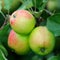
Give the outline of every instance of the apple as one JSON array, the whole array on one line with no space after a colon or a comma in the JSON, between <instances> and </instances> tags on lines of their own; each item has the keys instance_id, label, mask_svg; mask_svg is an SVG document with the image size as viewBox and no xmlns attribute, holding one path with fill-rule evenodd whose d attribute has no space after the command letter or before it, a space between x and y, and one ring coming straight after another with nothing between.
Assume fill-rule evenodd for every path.
<instances>
[{"instance_id":1,"label":"apple","mask_svg":"<svg viewBox=\"0 0 60 60\"><path fill-rule=\"evenodd\" d=\"M53 49L55 45L55 39L54 34L50 32L47 28L48 27L43 26L39 26L35 28L30 35L29 39L29 43L30 47L32 50L34 52L39 55L42 55L43 56L48 54L53 51Z\"/></svg>"},{"instance_id":2,"label":"apple","mask_svg":"<svg viewBox=\"0 0 60 60\"><path fill-rule=\"evenodd\" d=\"M29 47L28 40L28 36L23 36L19 34L18 34L12 30L11 31L8 38L8 45L16 54L23 55L28 53L30 48Z\"/></svg>"},{"instance_id":3,"label":"apple","mask_svg":"<svg viewBox=\"0 0 60 60\"><path fill-rule=\"evenodd\" d=\"M20 6L21 2L18 0L9 0L9 2L11 5L9 11L10 13L14 11ZM6 4L4 0L1 0L2 4L2 11L5 13L7 13L7 9L5 7L7 3Z\"/></svg>"},{"instance_id":4,"label":"apple","mask_svg":"<svg viewBox=\"0 0 60 60\"><path fill-rule=\"evenodd\" d=\"M25 35L30 33L35 26L36 21L34 17L29 11L25 10L18 10L13 13L12 14L10 17L10 24L13 30L18 33L21 34Z\"/></svg>"},{"instance_id":5,"label":"apple","mask_svg":"<svg viewBox=\"0 0 60 60\"><path fill-rule=\"evenodd\" d=\"M47 5L47 9L51 11L55 10L57 7L57 1L53 0L48 0Z\"/></svg>"}]
</instances>

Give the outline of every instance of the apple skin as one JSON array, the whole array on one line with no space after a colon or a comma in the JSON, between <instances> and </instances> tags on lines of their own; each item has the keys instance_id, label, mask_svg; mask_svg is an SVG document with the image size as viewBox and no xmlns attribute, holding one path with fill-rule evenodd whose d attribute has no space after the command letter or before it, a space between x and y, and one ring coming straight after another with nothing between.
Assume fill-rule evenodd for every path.
<instances>
[{"instance_id":1,"label":"apple skin","mask_svg":"<svg viewBox=\"0 0 60 60\"><path fill-rule=\"evenodd\" d=\"M25 35L30 33L35 26L36 22L36 21L32 14L26 10L18 10L14 12L10 17L10 24L13 30L16 32L24 35L25 33Z\"/></svg>"},{"instance_id":2,"label":"apple skin","mask_svg":"<svg viewBox=\"0 0 60 60\"><path fill-rule=\"evenodd\" d=\"M48 0L47 5L48 10L52 11L56 9L57 7L57 1L52 0Z\"/></svg>"},{"instance_id":3,"label":"apple skin","mask_svg":"<svg viewBox=\"0 0 60 60\"><path fill-rule=\"evenodd\" d=\"M24 55L28 53L30 48L29 47L28 40L28 36L23 36L19 34L18 34L12 30L11 31L8 38L8 45L15 53L20 55Z\"/></svg>"},{"instance_id":4,"label":"apple skin","mask_svg":"<svg viewBox=\"0 0 60 60\"><path fill-rule=\"evenodd\" d=\"M55 45L55 39L53 34L44 26L38 26L40 27L36 27L32 32L29 39L29 43L30 47L32 50L33 51L37 54L44 56L45 55L50 54L48 53L52 52L53 49Z\"/></svg>"},{"instance_id":5,"label":"apple skin","mask_svg":"<svg viewBox=\"0 0 60 60\"><path fill-rule=\"evenodd\" d=\"M20 6L21 2L18 0L12 0L12 2L10 2L11 4L9 11L11 13L14 11ZM2 10L4 13L8 13L6 7L5 9L5 4L4 0L0 0L2 1Z\"/></svg>"}]
</instances>

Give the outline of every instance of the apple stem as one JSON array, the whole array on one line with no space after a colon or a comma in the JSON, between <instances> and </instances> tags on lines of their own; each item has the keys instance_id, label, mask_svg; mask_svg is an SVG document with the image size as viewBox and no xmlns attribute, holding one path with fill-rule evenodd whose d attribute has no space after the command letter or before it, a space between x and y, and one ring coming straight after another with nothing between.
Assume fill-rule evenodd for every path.
<instances>
[{"instance_id":1,"label":"apple stem","mask_svg":"<svg viewBox=\"0 0 60 60\"><path fill-rule=\"evenodd\" d=\"M0 12L5 19L5 16L3 12L1 10Z\"/></svg>"},{"instance_id":2,"label":"apple stem","mask_svg":"<svg viewBox=\"0 0 60 60\"><path fill-rule=\"evenodd\" d=\"M52 16L53 15L55 14L51 12L45 9L44 9L48 14Z\"/></svg>"},{"instance_id":3,"label":"apple stem","mask_svg":"<svg viewBox=\"0 0 60 60\"><path fill-rule=\"evenodd\" d=\"M0 28L0 30L2 30L6 24L7 24L9 19L9 15L7 15L5 16L2 11L3 16L4 15L5 19L4 23L3 24Z\"/></svg>"}]
</instances>

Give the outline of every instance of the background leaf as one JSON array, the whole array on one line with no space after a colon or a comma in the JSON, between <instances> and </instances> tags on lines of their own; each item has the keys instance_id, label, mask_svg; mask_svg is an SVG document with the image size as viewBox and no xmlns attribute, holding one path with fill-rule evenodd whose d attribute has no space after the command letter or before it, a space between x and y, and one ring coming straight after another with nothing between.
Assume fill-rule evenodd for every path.
<instances>
[{"instance_id":1,"label":"background leaf","mask_svg":"<svg viewBox=\"0 0 60 60\"><path fill-rule=\"evenodd\" d=\"M8 10L9 10L12 3L12 0L4 0L5 5L4 8Z\"/></svg>"},{"instance_id":2,"label":"background leaf","mask_svg":"<svg viewBox=\"0 0 60 60\"><path fill-rule=\"evenodd\" d=\"M5 19L4 18L0 12L0 28L3 24Z\"/></svg>"},{"instance_id":3,"label":"background leaf","mask_svg":"<svg viewBox=\"0 0 60 60\"><path fill-rule=\"evenodd\" d=\"M60 13L58 14L56 14L52 16L47 19L47 25L46 25L48 29L54 33L56 37L57 36L60 36Z\"/></svg>"},{"instance_id":4,"label":"background leaf","mask_svg":"<svg viewBox=\"0 0 60 60\"><path fill-rule=\"evenodd\" d=\"M2 9L2 1L0 0L0 13Z\"/></svg>"},{"instance_id":5,"label":"background leaf","mask_svg":"<svg viewBox=\"0 0 60 60\"><path fill-rule=\"evenodd\" d=\"M7 47L8 45L7 44L8 36L10 31L10 27L8 23L7 26L6 24L2 30L0 30L0 42Z\"/></svg>"},{"instance_id":6,"label":"background leaf","mask_svg":"<svg viewBox=\"0 0 60 60\"><path fill-rule=\"evenodd\" d=\"M60 56L58 55L53 56L55 55L48 57L47 60L60 60Z\"/></svg>"},{"instance_id":7,"label":"background leaf","mask_svg":"<svg viewBox=\"0 0 60 60\"><path fill-rule=\"evenodd\" d=\"M2 51L1 49L0 52L0 60L8 60L5 56L3 52Z\"/></svg>"},{"instance_id":8,"label":"background leaf","mask_svg":"<svg viewBox=\"0 0 60 60\"><path fill-rule=\"evenodd\" d=\"M24 1L22 5L21 5L19 9L28 9L32 7L33 5L32 0L26 0L28 1Z\"/></svg>"},{"instance_id":9,"label":"background leaf","mask_svg":"<svg viewBox=\"0 0 60 60\"><path fill-rule=\"evenodd\" d=\"M1 44L0 45L0 49L4 54L7 58L8 54L8 53L5 47Z\"/></svg>"}]
</instances>

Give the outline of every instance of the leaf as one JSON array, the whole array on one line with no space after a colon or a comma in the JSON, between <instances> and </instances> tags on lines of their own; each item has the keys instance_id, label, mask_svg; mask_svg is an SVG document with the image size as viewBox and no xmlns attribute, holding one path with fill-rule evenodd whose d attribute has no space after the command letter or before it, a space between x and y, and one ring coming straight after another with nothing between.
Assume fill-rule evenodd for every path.
<instances>
[{"instance_id":1,"label":"leaf","mask_svg":"<svg viewBox=\"0 0 60 60\"><path fill-rule=\"evenodd\" d=\"M48 60L59 60L59 57L57 56L52 56L47 59Z\"/></svg>"},{"instance_id":2,"label":"leaf","mask_svg":"<svg viewBox=\"0 0 60 60\"><path fill-rule=\"evenodd\" d=\"M33 15L38 18L39 18L42 13L44 10L46 6L47 0L32 0L34 7Z\"/></svg>"},{"instance_id":3,"label":"leaf","mask_svg":"<svg viewBox=\"0 0 60 60\"><path fill-rule=\"evenodd\" d=\"M0 45L0 50L2 50L2 51L7 58L8 54L8 53L5 47L1 44Z\"/></svg>"},{"instance_id":4,"label":"leaf","mask_svg":"<svg viewBox=\"0 0 60 60\"><path fill-rule=\"evenodd\" d=\"M47 2L45 2L38 8L40 13L41 12L45 9L45 7Z\"/></svg>"},{"instance_id":5,"label":"leaf","mask_svg":"<svg viewBox=\"0 0 60 60\"><path fill-rule=\"evenodd\" d=\"M33 2L34 7L38 9L40 13L43 9L44 9L48 0L32 0Z\"/></svg>"},{"instance_id":6,"label":"leaf","mask_svg":"<svg viewBox=\"0 0 60 60\"><path fill-rule=\"evenodd\" d=\"M48 18L47 19L47 24L46 25L49 30L53 32L55 36L60 36L60 13L59 13L57 14L56 14Z\"/></svg>"},{"instance_id":7,"label":"leaf","mask_svg":"<svg viewBox=\"0 0 60 60\"><path fill-rule=\"evenodd\" d=\"M57 8L60 9L60 0L56 0L57 4Z\"/></svg>"},{"instance_id":8,"label":"leaf","mask_svg":"<svg viewBox=\"0 0 60 60\"><path fill-rule=\"evenodd\" d=\"M0 0L0 13L2 9L2 1Z\"/></svg>"},{"instance_id":9,"label":"leaf","mask_svg":"<svg viewBox=\"0 0 60 60\"><path fill-rule=\"evenodd\" d=\"M13 1L11 0L4 0L5 5L4 8L8 10L9 10L11 5Z\"/></svg>"},{"instance_id":10,"label":"leaf","mask_svg":"<svg viewBox=\"0 0 60 60\"><path fill-rule=\"evenodd\" d=\"M2 51L1 49L0 52L0 60L8 60L5 56L3 52Z\"/></svg>"},{"instance_id":11,"label":"leaf","mask_svg":"<svg viewBox=\"0 0 60 60\"><path fill-rule=\"evenodd\" d=\"M47 57L47 60L60 60L60 53L59 53L55 55L49 55L51 56Z\"/></svg>"},{"instance_id":12,"label":"leaf","mask_svg":"<svg viewBox=\"0 0 60 60\"><path fill-rule=\"evenodd\" d=\"M42 60L42 58L37 55L33 56L31 60Z\"/></svg>"},{"instance_id":13,"label":"leaf","mask_svg":"<svg viewBox=\"0 0 60 60\"><path fill-rule=\"evenodd\" d=\"M24 2L19 8L20 9L28 9L32 7L33 5L32 0L28 0Z\"/></svg>"},{"instance_id":14,"label":"leaf","mask_svg":"<svg viewBox=\"0 0 60 60\"><path fill-rule=\"evenodd\" d=\"M55 43L56 41L54 51L56 54L56 52L59 53L60 51L60 36L56 37L55 38Z\"/></svg>"},{"instance_id":15,"label":"leaf","mask_svg":"<svg viewBox=\"0 0 60 60\"><path fill-rule=\"evenodd\" d=\"M33 4L35 8L39 8L41 5L43 1L44 0L32 0Z\"/></svg>"},{"instance_id":16,"label":"leaf","mask_svg":"<svg viewBox=\"0 0 60 60\"><path fill-rule=\"evenodd\" d=\"M0 28L3 24L5 19L4 18L0 12Z\"/></svg>"},{"instance_id":17,"label":"leaf","mask_svg":"<svg viewBox=\"0 0 60 60\"><path fill-rule=\"evenodd\" d=\"M8 23L7 26L6 24L2 30L0 30L0 43L2 43L4 45L9 46L7 44L8 36L10 31L10 27Z\"/></svg>"}]
</instances>

